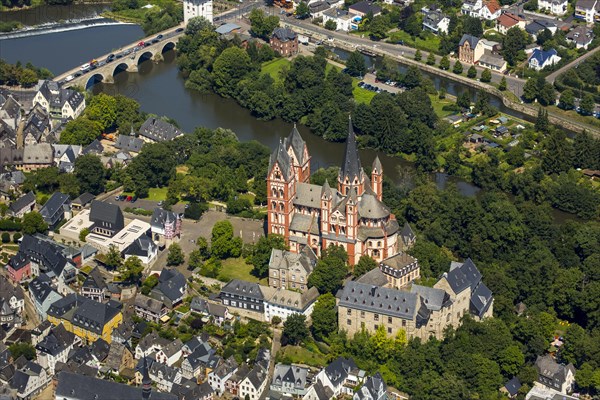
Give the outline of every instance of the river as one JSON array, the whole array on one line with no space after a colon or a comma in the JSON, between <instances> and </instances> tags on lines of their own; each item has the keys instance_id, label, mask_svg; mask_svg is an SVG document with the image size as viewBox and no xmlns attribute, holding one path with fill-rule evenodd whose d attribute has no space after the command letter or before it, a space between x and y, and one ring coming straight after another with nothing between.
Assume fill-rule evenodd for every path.
<instances>
[{"instance_id":1,"label":"river","mask_svg":"<svg viewBox=\"0 0 600 400\"><path fill-rule=\"evenodd\" d=\"M278 144L279 140L290 132L292 125L279 120L261 122L232 100L213 95L204 95L186 89L177 69L174 51L164 53L164 62L158 63L146 62L141 65L138 73L121 73L116 76L114 84L99 84L94 87L95 92L102 91L112 94L119 93L136 99L144 111L173 118L184 131L190 132L199 126L213 128L222 127L235 131L241 141L256 140L272 148ZM97 56L142 38L144 33L139 26L122 24L111 26L97 26L75 31L62 31L58 26L55 32L13 39L0 40L1 57L10 62L22 61L45 67L58 74ZM328 142L313 134L305 126L298 126L299 130L306 141L311 155L313 169L341 165L344 144ZM377 154L380 158L385 174L398 183L406 181L415 171L410 163L374 150L362 149L359 154L364 166L370 165ZM470 196L476 195L481 190L470 183L436 173L435 180L439 187L455 184L461 193ZM448 93L459 93L463 90L471 90L453 81L447 88ZM555 221L560 222L576 217L554 209ZM436 85L444 84L444 80L436 79ZM23 57L23 49L27 49L27 57Z\"/></svg>"}]
</instances>

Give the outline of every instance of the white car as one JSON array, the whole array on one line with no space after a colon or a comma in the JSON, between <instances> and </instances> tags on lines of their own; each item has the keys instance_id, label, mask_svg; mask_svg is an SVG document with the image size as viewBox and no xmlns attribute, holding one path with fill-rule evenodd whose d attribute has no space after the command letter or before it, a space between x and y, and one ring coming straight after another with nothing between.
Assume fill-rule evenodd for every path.
<instances>
[{"instance_id":1,"label":"white car","mask_svg":"<svg viewBox=\"0 0 600 400\"><path fill-rule=\"evenodd\" d=\"M68 82L74 79L74 76L72 75L70 75L65 78L65 82Z\"/></svg>"},{"instance_id":2,"label":"white car","mask_svg":"<svg viewBox=\"0 0 600 400\"><path fill-rule=\"evenodd\" d=\"M83 64L80 68L80 69L82 72L86 72L90 70L90 66L91 67L89 63L87 63Z\"/></svg>"}]
</instances>

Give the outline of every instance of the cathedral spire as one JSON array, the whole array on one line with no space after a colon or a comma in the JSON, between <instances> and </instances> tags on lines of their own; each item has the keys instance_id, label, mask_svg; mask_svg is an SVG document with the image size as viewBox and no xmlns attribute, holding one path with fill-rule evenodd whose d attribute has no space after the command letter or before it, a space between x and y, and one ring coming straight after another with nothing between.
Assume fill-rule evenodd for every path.
<instances>
[{"instance_id":1,"label":"cathedral spire","mask_svg":"<svg viewBox=\"0 0 600 400\"><path fill-rule=\"evenodd\" d=\"M356 178L360 183L362 170L359 156L356 143L356 138L353 129L353 127L350 115L349 117L348 138L347 138L343 162L340 172L340 181L343 182L348 181L351 185Z\"/></svg>"}]
</instances>

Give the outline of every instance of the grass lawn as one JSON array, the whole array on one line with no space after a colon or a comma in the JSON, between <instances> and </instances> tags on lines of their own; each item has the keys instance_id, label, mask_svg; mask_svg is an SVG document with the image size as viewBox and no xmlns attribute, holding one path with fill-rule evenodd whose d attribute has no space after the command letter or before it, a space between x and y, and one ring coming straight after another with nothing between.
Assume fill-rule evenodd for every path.
<instances>
[{"instance_id":1,"label":"grass lawn","mask_svg":"<svg viewBox=\"0 0 600 400\"><path fill-rule=\"evenodd\" d=\"M155 6L151 8L146 8L128 9L117 11L107 11L102 14L104 17L117 19L125 22L140 23L140 24L144 22L147 14L160 11L166 4L172 3L179 7L178 3L171 0L152 0L148 1L144 1L142 5L151 4Z\"/></svg>"},{"instance_id":2,"label":"grass lawn","mask_svg":"<svg viewBox=\"0 0 600 400\"><path fill-rule=\"evenodd\" d=\"M149 191L148 197L146 198L147 200L156 201L164 201L166 198L168 187L163 187L165 188L150 188Z\"/></svg>"},{"instance_id":3,"label":"grass lawn","mask_svg":"<svg viewBox=\"0 0 600 400\"><path fill-rule=\"evenodd\" d=\"M414 38L409 34L401 30L397 31L392 33L387 41L390 42L395 43L401 40L407 45L411 46L424 51L437 53L439 51L440 39L438 36L432 34L428 34L424 40L419 37Z\"/></svg>"},{"instance_id":4,"label":"grass lawn","mask_svg":"<svg viewBox=\"0 0 600 400\"><path fill-rule=\"evenodd\" d=\"M244 193L237 196L241 199L248 199L252 205L254 204L254 200L255 196L252 194L248 193Z\"/></svg>"},{"instance_id":5,"label":"grass lawn","mask_svg":"<svg viewBox=\"0 0 600 400\"><path fill-rule=\"evenodd\" d=\"M353 96L356 102L359 103L364 103L369 104L373 98L376 94L377 93L362 88L357 86L359 81L356 79L354 79L352 84L354 88L353 91Z\"/></svg>"},{"instance_id":6,"label":"grass lawn","mask_svg":"<svg viewBox=\"0 0 600 400\"><path fill-rule=\"evenodd\" d=\"M84 266L79 270L85 274L89 274L93 268L93 267L89 265L86 265Z\"/></svg>"},{"instance_id":7,"label":"grass lawn","mask_svg":"<svg viewBox=\"0 0 600 400\"><path fill-rule=\"evenodd\" d=\"M270 75L276 82L280 82L280 77L279 73L283 67L291 65L289 60L285 58L280 58L263 63L261 69L261 73L266 73Z\"/></svg>"},{"instance_id":8,"label":"grass lawn","mask_svg":"<svg viewBox=\"0 0 600 400\"><path fill-rule=\"evenodd\" d=\"M253 267L252 265L246 263L244 259L240 257L241 258L233 258L227 259L222 261L222 267L219 273L218 279L222 281L236 279L244 280L251 282L258 282L262 284L267 284L267 278L260 280L250 273Z\"/></svg>"},{"instance_id":9,"label":"grass lawn","mask_svg":"<svg viewBox=\"0 0 600 400\"><path fill-rule=\"evenodd\" d=\"M439 117L442 118L452 114L454 114L455 113L451 111L447 111L443 110L443 106L454 104L454 102L450 100L446 99L439 99L439 96L435 95L430 95L430 97L435 114Z\"/></svg>"},{"instance_id":10,"label":"grass lawn","mask_svg":"<svg viewBox=\"0 0 600 400\"><path fill-rule=\"evenodd\" d=\"M286 362L295 363L306 364L311 366L320 367L327 365L327 357L321 353L312 352L308 349L304 347L296 346L285 346L280 352L280 358Z\"/></svg>"},{"instance_id":11,"label":"grass lawn","mask_svg":"<svg viewBox=\"0 0 600 400\"><path fill-rule=\"evenodd\" d=\"M581 123L596 127L600 127L600 120L592 116L584 116L580 114L574 110L564 110L556 106L550 106L546 108L553 113L567 118Z\"/></svg>"}]
</instances>

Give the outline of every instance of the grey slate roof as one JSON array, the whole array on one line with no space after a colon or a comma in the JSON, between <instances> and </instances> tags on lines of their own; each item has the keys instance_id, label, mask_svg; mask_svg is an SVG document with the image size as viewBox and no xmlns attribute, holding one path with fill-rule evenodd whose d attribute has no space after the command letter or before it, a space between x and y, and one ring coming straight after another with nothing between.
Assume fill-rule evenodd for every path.
<instances>
[{"instance_id":1,"label":"grey slate roof","mask_svg":"<svg viewBox=\"0 0 600 400\"><path fill-rule=\"evenodd\" d=\"M470 48L474 49L476 46L479 40L480 39L476 37L468 34L463 34L463 35L459 43L460 48L461 47L463 46L465 42L468 42L470 46Z\"/></svg>"},{"instance_id":2,"label":"grey slate roof","mask_svg":"<svg viewBox=\"0 0 600 400\"><path fill-rule=\"evenodd\" d=\"M308 368L303 367L296 365L287 365L278 363L275 367L272 380L272 384L277 386L285 384L291 384L297 389L301 389L305 388L307 382L308 372Z\"/></svg>"},{"instance_id":3,"label":"grey slate roof","mask_svg":"<svg viewBox=\"0 0 600 400\"><path fill-rule=\"evenodd\" d=\"M304 156L304 150L306 146L305 142L301 136L295 124L287 139L288 148L291 147L294 153L294 154L300 165L304 164L305 161Z\"/></svg>"},{"instance_id":4,"label":"grey slate roof","mask_svg":"<svg viewBox=\"0 0 600 400\"><path fill-rule=\"evenodd\" d=\"M291 163L292 165L292 161L284 146L281 141L278 146L272 154L271 153L269 164L269 171L271 171L274 165L277 164L282 172L284 178L287 182L293 173Z\"/></svg>"},{"instance_id":5,"label":"grey slate roof","mask_svg":"<svg viewBox=\"0 0 600 400\"><path fill-rule=\"evenodd\" d=\"M154 209L153 214L151 220L151 227L163 228L164 225L171 223L180 217L175 213L171 211L165 210L158 207Z\"/></svg>"},{"instance_id":6,"label":"grey slate roof","mask_svg":"<svg viewBox=\"0 0 600 400\"><path fill-rule=\"evenodd\" d=\"M410 320L412 320L416 315L418 304L417 294L390 288L378 287L368 285L357 282L349 281L338 296L340 300L339 305L349 308L362 310Z\"/></svg>"},{"instance_id":7,"label":"grey slate roof","mask_svg":"<svg viewBox=\"0 0 600 400\"><path fill-rule=\"evenodd\" d=\"M272 249L269 264L269 268L291 270L297 268L304 270L308 275L312 272L317 261L317 257L309 246L305 246L300 253L293 253L286 250Z\"/></svg>"},{"instance_id":8,"label":"grey slate roof","mask_svg":"<svg viewBox=\"0 0 600 400\"><path fill-rule=\"evenodd\" d=\"M186 289L187 282L184 276L178 271L174 269L163 269L159 278L159 283L155 289L160 292L172 301L177 299L182 296Z\"/></svg>"},{"instance_id":9,"label":"grey slate roof","mask_svg":"<svg viewBox=\"0 0 600 400\"><path fill-rule=\"evenodd\" d=\"M199 297L194 297L191 303L190 308L194 311L217 317L224 318L226 313L227 308L225 306L218 304L214 304L207 301Z\"/></svg>"},{"instance_id":10,"label":"grey slate roof","mask_svg":"<svg viewBox=\"0 0 600 400\"><path fill-rule=\"evenodd\" d=\"M521 384L519 378L515 376L504 385L504 387L510 396L515 396L519 393L518 392L522 385Z\"/></svg>"},{"instance_id":11,"label":"grey slate roof","mask_svg":"<svg viewBox=\"0 0 600 400\"><path fill-rule=\"evenodd\" d=\"M152 250L158 246L150 239L145 235L138 238L130 245L124 250L124 254L129 255L141 257L147 257Z\"/></svg>"},{"instance_id":12,"label":"grey slate roof","mask_svg":"<svg viewBox=\"0 0 600 400\"><path fill-rule=\"evenodd\" d=\"M415 267L418 262L418 260L408 254L403 252L400 252L382 261L381 264L383 271L388 274L396 277L403 276L406 270L406 269L410 269Z\"/></svg>"},{"instance_id":13,"label":"grey slate roof","mask_svg":"<svg viewBox=\"0 0 600 400\"><path fill-rule=\"evenodd\" d=\"M91 204L90 217L90 221L101 226L103 222L110 224L112 230L118 231L124 228L124 218L121 210L119 206L105 202L93 200Z\"/></svg>"},{"instance_id":14,"label":"grey slate roof","mask_svg":"<svg viewBox=\"0 0 600 400\"><path fill-rule=\"evenodd\" d=\"M453 291L457 294L469 287L473 290L481 280L481 275L470 258L457 268L452 268L446 275L447 280Z\"/></svg>"},{"instance_id":15,"label":"grey slate roof","mask_svg":"<svg viewBox=\"0 0 600 400\"><path fill-rule=\"evenodd\" d=\"M104 151L104 147L98 139L95 139L94 141L85 147L82 151L83 155L91 154L95 154L99 155L103 153Z\"/></svg>"},{"instance_id":16,"label":"grey slate roof","mask_svg":"<svg viewBox=\"0 0 600 400\"><path fill-rule=\"evenodd\" d=\"M297 33L292 30L288 28L277 27L273 32L273 33L272 37L277 39L282 42L292 41L296 39L297 37ZM295 126L294 129L296 129Z\"/></svg>"},{"instance_id":17,"label":"grey slate roof","mask_svg":"<svg viewBox=\"0 0 600 400\"><path fill-rule=\"evenodd\" d=\"M136 294L134 305L148 311L152 312L156 314L160 314L163 307L163 303L158 300L151 298L140 293Z\"/></svg>"},{"instance_id":18,"label":"grey slate roof","mask_svg":"<svg viewBox=\"0 0 600 400\"><path fill-rule=\"evenodd\" d=\"M411 287L411 292L420 295L422 299L422 303L431 311L438 311L444 306L451 302L450 297L445 291L441 289L428 287L414 284Z\"/></svg>"},{"instance_id":19,"label":"grey slate roof","mask_svg":"<svg viewBox=\"0 0 600 400\"><path fill-rule=\"evenodd\" d=\"M226 284L221 290L221 294L225 293L232 294L239 296L243 296L257 299L264 300L264 297L259 284L240 280L238 279L234 279Z\"/></svg>"},{"instance_id":20,"label":"grey slate roof","mask_svg":"<svg viewBox=\"0 0 600 400\"><path fill-rule=\"evenodd\" d=\"M368 285L377 286L385 286L388 282L386 275L379 268L375 268L361 276L355 281L361 283Z\"/></svg>"},{"instance_id":21,"label":"grey slate roof","mask_svg":"<svg viewBox=\"0 0 600 400\"><path fill-rule=\"evenodd\" d=\"M125 151L134 152L139 153L144 143L142 139L132 136L120 134L118 137L117 141L114 145L115 148Z\"/></svg>"},{"instance_id":22,"label":"grey slate roof","mask_svg":"<svg viewBox=\"0 0 600 400\"><path fill-rule=\"evenodd\" d=\"M337 386L346 379L351 371L358 369L354 361L350 358L346 359L346 358L340 356L325 367L324 371L333 385Z\"/></svg>"},{"instance_id":23,"label":"grey slate roof","mask_svg":"<svg viewBox=\"0 0 600 400\"><path fill-rule=\"evenodd\" d=\"M294 205L304 206L312 208L320 208L321 204L321 199L322 187L318 185L303 182L299 182L296 186L296 194L294 198Z\"/></svg>"},{"instance_id":24,"label":"grey slate roof","mask_svg":"<svg viewBox=\"0 0 600 400\"><path fill-rule=\"evenodd\" d=\"M91 202L95 199L94 195L88 192L85 192L78 197L74 200L73 200L72 204L77 204L81 206L85 206Z\"/></svg>"},{"instance_id":25,"label":"grey slate roof","mask_svg":"<svg viewBox=\"0 0 600 400\"><path fill-rule=\"evenodd\" d=\"M70 204L69 196L59 192L55 192L45 204L41 210L40 209L40 214L46 219L51 219L55 214L64 210L63 206Z\"/></svg>"},{"instance_id":26,"label":"grey slate roof","mask_svg":"<svg viewBox=\"0 0 600 400\"><path fill-rule=\"evenodd\" d=\"M139 131L139 135L146 137L154 141L170 141L183 134L180 130L173 125L163 120L153 117L149 117L142 125Z\"/></svg>"},{"instance_id":27,"label":"grey slate roof","mask_svg":"<svg viewBox=\"0 0 600 400\"><path fill-rule=\"evenodd\" d=\"M61 274L67 265L72 265L72 263L66 258L64 253L61 249L58 244L51 241L44 240L43 237L24 235L19 248L19 252L23 252L25 254L31 259L35 260L47 274L57 276Z\"/></svg>"},{"instance_id":28,"label":"grey slate roof","mask_svg":"<svg viewBox=\"0 0 600 400\"><path fill-rule=\"evenodd\" d=\"M318 400L329 400L333 397L334 393L333 392L329 386L324 386L322 382L319 379L314 385L315 394L316 394Z\"/></svg>"},{"instance_id":29,"label":"grey slate roof","mask_svg":"<svg viewBox=\"0 0 600 400\"><path fill-rule=\"evenodd\" d=\"M18 213L19 212L26 207L32 204L33 202L35 205L36 198L34 193L32 192L28 192L28 193L20 197L9 206L10 211L14 213Z\"/></svg>"},{"instance_id":30,"label":"grey slate roof","mask_svg":"<svg viewBox=\"0 0 600 400\"><path fill-rule=\"evenodd\" d=\"M103 304L76 294L70 294L65 297L53 303L48 310L48 314L61 318L65 316L65 314L74 309L72 314L70 320L73 325L78 326L96 333L101 334L104 325L118 314L119 310L107 304Z\"/></svg>"},{"instance_id":31,"label":"grey slate roof","mask_svg":"<svg viewBox=\"0 0 600 400\"><path fill-rule=\"evenodd\" d=\"M254 367L247 376L247 378L253 386L253 387L258 389L262 384L267 377L266 372L261 366L257 365L254 366Z\"/></svg>"},{"instance_id":32,"label":"grey slate roof","mask_svg":"<svg viewBox=\"0 0 600 400\"><path fill-rule=\"evenodd\" d=\"M98 267L93 268L89 274L84 281L82 285L83 288L87 288L98 289L103 290L107 288L107 285Z\"/></svg>"},{"instance_id":33,"label":"grey slate roof","mask_svg":"<svg viewBox=\"0 0 600 400\"><path fill-rule=\"evenodd\" d=\"M540 376L545 377L558 382L560 386L566 381L567 374L570 369L575 374L575 370L573 364L568 364L567 366L559 364L549 355L545 355L543 356L538 356L535 363L535 366Z\"/></svg>"},{"instance_id":34,"label":"grey slate roof","mask_svg":"<svg viewBox=\"0 0 600 400\"><path fill-rule=\"evenodd\" d=\"M42 304L47 297L55 290L50 286L50 282L45 274L41 274L40 276L35 278L29 283L28 288L32 296L41 304Z\"/></svg>"},{"instance_id":35,"label":"grey slate roof","mask_svg":"<svg viewBox=\"0 0 600 400\"><path fill-rule=\"evenodd\" d=\"M117 399L128 400L135 400L142 399L142 388L118 383L106 380L84 376L62 371L57 376L56 398L67 398L73 400L113 400ZM171 394L152 391L150 398L153 400L177 400L177 396Z\"/></svg>"},{"instance_id":36,"label":"grey slate roof","mask_svg":"<svg viewBox=\"0 0 600 400\"><path fill-rule=\"evenodd\" d=\"M360 389L354 394L353 400L380 400L386 398L387 385L378 371L376 374L368 378Z\"/></svg>"},{"instance_id":37,"label":"grey slate roof","mask_svg":"<svg viewBox=\"0 0 600 400\"><path fill-rule=\"evenodd\" d=\"M390 212L389 208L379 201L375 195L364 193L361 198L358 204L358 212L361 217L371 219L382 219L386 218L390 216Z\"/></svg>"},{"instance_id":38,"label":"grey slate roof","mask_svg":"<svg viewBox=\"0 0 600 400\"><path fill-rule=\"evenodd\" d=\"M349 118L348 135L346 143L343 162L339 173L342 181L344 181L347 177L349 182L353 182L354 178L357 177L360 179L362 173L362 169L356 143L356 139L351 120ZM365 3L364 1L360 3Z\"/></svg>"},{"instance_id":39,"label":"grey slate roof","mask_svg":"<svg viewBox=\"0 0 600 400\"><path fill-rule=\"evenodd\" d=\"M318 217L314 215L308 215L297 213L295 213L292 218L289 229L291 231L297 231L306 233L310 233L314 235L319 235Z\"/></svg>"},{"instance_id":40,"label":"grey slate roof","mask_svg":"<svg viewBox=\"0 0 600 400\"><path fill-rule=\"evenodd\" d=\"M349 11L357 11L366 14L372 13L376 15L381 12L381 8L378 6L364 0L356 3L355 3L349 7Z\"/></svg>"}]
</instances>

